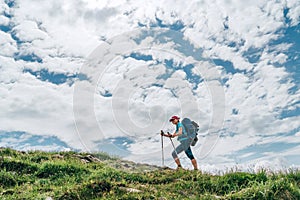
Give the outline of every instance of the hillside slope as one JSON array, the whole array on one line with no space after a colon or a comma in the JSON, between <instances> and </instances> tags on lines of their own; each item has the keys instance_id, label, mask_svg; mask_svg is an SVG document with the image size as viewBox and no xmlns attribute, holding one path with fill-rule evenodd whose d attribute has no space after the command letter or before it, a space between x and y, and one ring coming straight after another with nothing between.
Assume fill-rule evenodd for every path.
<instances>
[{"instance_id":1,"label":"hillside slope","mask_svg":"<svg viewBox=\"0 0 300 200\"><path fill-rule=\"evenodd\" d=\"M79 199L189 199L300 199L300 172L291 172L283 174L266 174L264 171L257 174L238 172L226 174L222 176L215 176L207 174L203 174L199 171L195 171L181 170L177 171L143 164L139 164L114 158L102 153L92 155L87 153L65 152L19 152L5 147L0 150L0 199L70 199L74 200Z\"/></svg>"}]
</instances>

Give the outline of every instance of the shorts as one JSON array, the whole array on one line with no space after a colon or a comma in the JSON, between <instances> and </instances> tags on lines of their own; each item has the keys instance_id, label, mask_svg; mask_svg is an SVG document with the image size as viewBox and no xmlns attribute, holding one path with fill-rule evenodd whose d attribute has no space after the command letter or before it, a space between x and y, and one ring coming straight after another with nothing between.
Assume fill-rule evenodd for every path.
<instances>
[{"instance_id":1,"label":"shorts","mask_svg":"<svg viewBox=\"0 0 300 200\"><path fill-rule=\"evenodd\" d=\"M172 157L175 159L176 158L178 158L178 154L179 154L184 151L187 156L190 160L193 160L194 158L193 153L192 153L190 145L191 145L192 141L191 139L187 139L180 142L180 143L172 153Z\"/></svg>"}]
</instances>

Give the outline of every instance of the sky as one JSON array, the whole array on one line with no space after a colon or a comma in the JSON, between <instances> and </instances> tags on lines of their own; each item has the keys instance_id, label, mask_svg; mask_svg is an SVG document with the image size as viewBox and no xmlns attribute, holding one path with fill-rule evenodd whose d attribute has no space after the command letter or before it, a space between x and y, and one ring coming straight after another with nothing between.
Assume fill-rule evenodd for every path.
<instances>
[{"instance_id":1,"label":"sky","mask_svg":"<svg viewBox=\"0 0 300 200\"><path fill-rule=\"evenodd\" d=\"M168 122L170 116L177 115L195 120L200 125L199 142L193 149L194 154L198 161L200 168L209 170L229 168L237 164L240 168L267 166L271 168L286 168L300 165L300 51L300 2L296 0L277 1L273 0L241 1L234 0L196 1L144 1L66 0L0 0L0 146L11 147L22 150L53 150L104 151L132 161L161 165L161 143L160 130L174 131L173 125ZM167 166L174 167L171 155L172 146L168 138L164 138L165 162ZM191 167L186 155L179 155L185 168Z\"/></svg>"}]
</instances>

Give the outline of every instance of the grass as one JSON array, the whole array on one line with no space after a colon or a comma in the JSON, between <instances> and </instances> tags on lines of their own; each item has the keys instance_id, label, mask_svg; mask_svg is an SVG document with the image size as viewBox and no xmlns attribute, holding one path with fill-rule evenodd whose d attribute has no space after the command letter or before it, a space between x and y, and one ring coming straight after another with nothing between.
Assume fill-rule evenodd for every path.
<instances>
[{"instance_id":1,"label":"grass","mask_svg":"<svg viewBox=\"0 0 300 200\"><path fill-rule=\"evenodd\" d=\"M123 161L117 158L112 158L105 154L99 153L91 155L85 153L65 152L42 152L38 151L30 152L20 152L5 147L0 150L0 199L47 199L45 198L78 200L83 199L152 199L262 199L300 199L300 171L293 171L286 173L280 173L268 174L263 171L257 174L240 172L232 172L221 176L217 175L204 174L199 171L178 170L178 171L162 169L145 165L136 164L129 162ZM121 168L119 169L115 166L127 166L134 165L131 169Z\"/></svg>"}]
</instances>

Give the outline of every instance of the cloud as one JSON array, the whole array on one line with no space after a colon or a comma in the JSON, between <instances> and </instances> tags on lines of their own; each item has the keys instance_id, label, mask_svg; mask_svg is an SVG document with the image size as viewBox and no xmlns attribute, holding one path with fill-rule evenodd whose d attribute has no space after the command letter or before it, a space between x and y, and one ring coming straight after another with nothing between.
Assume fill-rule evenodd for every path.
<instances>
[{"instance_id":1,"label":"cloud","mask_svg":"<svg viewBox=\"0 0 300 200\"><path fill-rule=\"evenodd\" d=\"M9 24L9 18L2 15L0 17L0 25L3 26L8 26Z\"/></svg>"},{"instance_id":2,"label":"cloud","mask_svg":"<svg viewBox=\"0 0 300 200\"><path fill-rule=\"evenodd\" d=\"M9 6L4 2L6 1L2 0L0 2L0 14L8 13L9 11Z\"/></svg>"},{"instance_id":3,"label":"cloud","mask_svg":"<svg viewBox=\"0 0 300 200\"><path fill-rule=\"evenodd\" d=\"M2 147L6 147L13 148L19 150L25 151L30 150L34 150L53 151L70 151L71 149L67 144L61 141L57 138L53 136L41 136L33 135L23 132L1 132L0 135L0 146Z\"/></svg>"},{"instance_id":4,"label":"cloud","mask_svg":"<svg viewBox=\"0 0 300 200\"><path fill-rule=\"evenodd\" d=\"M291 21L291 25L294 26L299 24L299 20L300 14L299 15L300 7L300 3L298 1L294 0L292 1L287 1L287 9L288 7L287 15Z\"/></svg>"},{"instance_id":5,"label":"cloud","mask_svg":"<svg viewBox=\"0 0 300 200\"><path fill-rule=\"evenodd\" d=\"M12 57L17 51L17 47L15 40L12 39L11 35L2 31L0 31L0 43L1 49L3 49L0 54L1 56Z\"/></svg>"},{"instance_id":6,"label":"cloud","mask_svg":"<svg viewBox=\"0 0 300 200\"><path fill-rule=\"evenodd\" d=\"M43 31L39 29L37 24L33 21L31 21L25 20L27 21L22 21L22 23L14 27L13 30L13 32L17 33L15 35L17 38L23 42L31 42L34 40L44 40L47 36L47 34Z\"/></svg>"}]
</instances>

